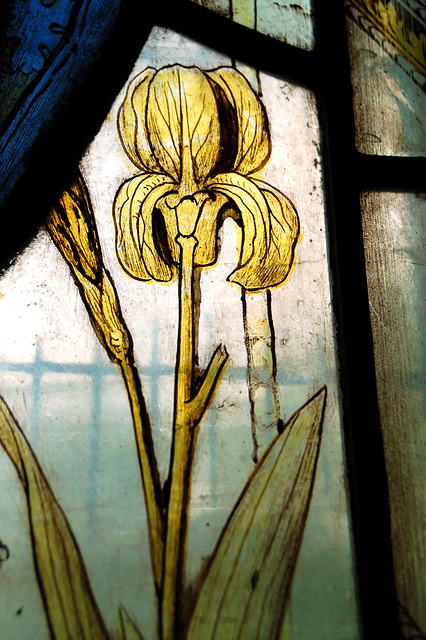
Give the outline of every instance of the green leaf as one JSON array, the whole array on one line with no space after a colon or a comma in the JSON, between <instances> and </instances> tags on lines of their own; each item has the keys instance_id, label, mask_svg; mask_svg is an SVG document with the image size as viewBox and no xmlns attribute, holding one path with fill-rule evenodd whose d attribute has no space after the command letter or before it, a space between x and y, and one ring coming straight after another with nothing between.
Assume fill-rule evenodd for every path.
<instances>
[{"instance_id":1,"label":"green leaf","mask_svg":"<svg viewBox=\"0 0 426 640\"><path fill-rule=\"evenodd\" d=\"M26 494L35 568L53 640L107 640L108 635L93 595L84 563L69 524L51 489L45 476L29 444L3 399L0 396L0 442L14 465Z\"/></svg>"},{"instance_id":2,"label":"green leaf","mask_svg":"<svg viewBox=\"0 0 426 640\"><path fill-rule=\"evenodd\" d=\"M279 637L283 616L300 547L311 498L320 446L326 395L325 387L293 415L281 435L277 436L255 469L225 527L212 558L200 590L189 625L187 640L273 640Z\"/></svg>"},{"instance_id":3,"label":"green leaf","mask_svg":"<svg viewBox=\"0 0 426 640\"><path fill-rule=\"evenodd\" d=\"M144 640L143 636L140 632L136 625L129 615L125 608L122 605L119 609L119 622L120 626L119 633L119 640Z\"/></svg>"}]
</instances>

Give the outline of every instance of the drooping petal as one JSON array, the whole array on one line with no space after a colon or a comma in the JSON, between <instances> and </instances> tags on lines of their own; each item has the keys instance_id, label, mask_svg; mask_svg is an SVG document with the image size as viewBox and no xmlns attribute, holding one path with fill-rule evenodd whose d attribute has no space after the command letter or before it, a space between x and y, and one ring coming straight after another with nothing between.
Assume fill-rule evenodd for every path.
<instances>
[{"instance_id":1,"label":"drooping petal","mask_svg":"<svg viewBox=\"0 0 426 640\"><path fill-rule=\"evenodd\" d=\"M284 284L292 272L296 262L295 250L298 243L301 239L300 224L297 212L290 199L277 189L262 181L253 179L254 183L258 185L267 202L270 213L270 238L268 250L264 259L258 270L259 284L258 288L273 287Z\"/></svg>"},{"instance_id":2,"label":"drooping petal","mask_svg":"<svg viewBox=\"0 0 426 640\"><path fill-rule=\"evenodd\" d=\"M252 180L235 173L217 175L207 182L208 188L225 195L232 201L238 210L241 217L242 235L238 267L227 279L240 285L247 290L252 290L263 288L259 280L259 270L265 258L270 242L270 216L267 202L262 192Z\"/></svg>"},{"instance_id":3,"label":"drooping petal","mask_svg":"<svg viewBox=\"0 0 426 640\"><path fill-rule=\"evenodd\" d=\"M147 281L154 279L162 281L169 281L172 277L171 269L155 249L152 228L152 213L157 201L177 187L168 177L161 174L141 174L124 183L120 188L116 196L114 204L114 214L116 233L116 249L119 262L126 273L136 279Z\"/></svg>"},{"instance_id":4,"label":"drooping petal","mask_svg":"<svg viewBox=\"0 0 426 640\"><path fill-rule=\"evenodd\" d=\"M170 245L175 238L168 235L166 225L166 233L162 233L157 243L155 239L155 234L159 229L162 220L161 215L158 220L158 224L154 226L153 214L157 203L174 189L176 189L175 184L165 183L154 188L146 197L141 208L141 215L139 218L139 241L142 248L142 255L145 266L151 278L159 282L170 282L174 277L176 273L171 260L166 262L167 253L170 249Z\"/></svg>"},{"instance_id":5,"label":"drooping petal","mask_svg":"<svg viewBox=\"0 0 426 640\"><path fill-rule=\"evenodd\" d=\"M271 144L268 121L266 111L263 105L244 76L236 70L230 67L221 67L215 70L208 72L208 76L221 87L230 103L235 110L238 129L238 149L236 159L234 163L234 170L240 174L248 175L260 170L269 159L271 151Z\"/></svg>"},{"instance_id":6,"label":"drooping petal","mask_svg":"<svg viewBox=\"0 0 426 640\"><path fill-rule=\"evenodd\" d=\"M149 85L156 71L148 67L141 73L134 78L129 84L124 101L119 110L118 115L118 130L121 142L126 153L135 166L144 171L160 172L161 170L151 149L146 128L146 115Z\"/></svg>"},{"instance_id":7,"label":"drooping petal","mask_svg":"<svg viewBox=\"0 0 426 640\"><path fill-rule=\"evenodd\" d=\"M210 175L217 163L221 150L221 135L219 117L214 93L205 74L195 67L190 68L174 65L159 70L150 83L146 117L146 124L149 135L150 145L162 171L181 184L182 190L181 196L191 195L196 191L197 185L201 183Z\"/></svg>"}]
</instances>

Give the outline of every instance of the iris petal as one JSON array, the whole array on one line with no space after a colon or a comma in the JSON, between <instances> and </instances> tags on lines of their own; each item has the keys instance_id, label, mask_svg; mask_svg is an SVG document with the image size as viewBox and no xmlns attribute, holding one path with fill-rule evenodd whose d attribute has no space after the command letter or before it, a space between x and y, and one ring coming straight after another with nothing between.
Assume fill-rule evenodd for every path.
<instances>
[{"instance_id":1,"label":"iris petal","mask_svg":"<svg viewBox=\"0 0 426 640\"><path fill-rule=\"evenodd\" d=\"M144 173L125 183L118 192L115 203L116 243L119 260L126 272L137 279L169 282L173 277L179 262L180 246L176 241L178 234L193 235L198 239L193 264L199 267L215 264L218 255L217 232L221 219L220 212L227 203L234 211L240 230L238 265L228 279L248 291L256 291L280 285L287 279L295 263L295 249L300 235L299 222L295 208L281 192L258 179L248 177L261 169L269 159L271 151L270 131L265 108L245 78L235 69L223 67L206 73L195 67L172 65L156 71L148 68L131 82L118 117L120 136L127 155ZM234 135L227 134L230 127Z\"/></svg>"},{"instance_id":2,"label":"iris petal","mask_svg":"<svg viewBox=\"0 0 426 640\"><path fill-rule=\"evenodd\" d=\"M234 165L234 170L241 174L248 175L260 170L269 159L271 152L271 144L268 121L265 108L248 82L238 71L229 67L221 67L206 74L223 89L228 100L235 110L237 120L238 136L238 148L237 155Z\"/></svg>"},{"instance_id":3,"label":"iris petal","mask_svg":"<svg viewBox=\"0 0 426 640\"><path fill-rule=\"evenodd\" d=\"M177 187L172 183L166 183L155 186L146 197L141 207L141 214L138 221L138 226L139 242L142 249L142 257L146 268L152 279L158 282L168 283L175 277L175 269L164 260L161 254L168 249L166 245L171 242L171 238L163 238L162 247L158 247L155 241L154 232L153 215L154 209L159 201ZM160 254L161 248L163 250Z\"/></svg>"},{"instance_id":4,"label":"iris petal","mask_svg":"<svg viewBox=\"0 0 426 640\"><path fill-rule=\"evenodd\" d=\"M211 197L207 197L203 202L196 228L196 235L198 242L195 250L194 259L194 266L201 267L211 266L216 263L218 256L218 238L219 216L221 208L229 201L223 194L216 194L216 198L214 192Z\"/></svg>"},{"instance_id":5,"label":"iris petal","mask_svg":"<svg viewBox=\"0 0 426 640\"><path fill-rule=\"evenodd\" d=\"M270 240L270 228L269 211L266 199L254 181L235 173L217 175L208 182L208 187L217 192L226 195L235 205L241 215L242 237L238 267L228 279L237 283L247 289L251 289L252 272L256 265L264 259Z\"/></svg>"},{"instance_id":6,"label":"iris petal","mask_svg":"<svg viewBox=\"0 0 426 640\"><path fill-rule=\"evenodd\" d=\"M160 172L161 169L152 153L149 142L146 127L146 113L149 85L156 72L155 69L147 68L133 79L129 84L124 101L118 113L118 130L123 147L126 153L135 166L144 171Z\"/></svg>"},{"instance_id":7,"label":"iris petal","mask_svg":"<svg viewBox=\"0 0 426 640\"><path fill-rule=\"evenodd\" d=\"M158 70L150 84L146 116L146 122L151 148L163 172L169 175L177 182L181 184L182 197L192 195L196 189L196 185L201 183L209 176L216 165L221 151L220 144L220 125L218 111L214 94L210 84L204 73L195 67L189 68L176 65Z\"/></svg>"},{"instance_id":8,"label":"iris petal","mask_svg":"<svg viewBox=\"0 0 426 640\"><path fill-rule=\"evenodd\" d=\"M292 272L296 263L295 250L300 238L300 228L299 219L295 207L287 197L277 189L266 183L259 180L253 180L259 187L268 204L270 225L270 238L268 248L263 260L253 260L250 264L250 274L236 271L232 280L241 284L241 280L245 277L246 289L254 291L278 286L284 284Z\"/></svg>"},{"instance_id":9,"label":"iris petal","mask_svg":"<svg viewBox=\"0 0 426 640\"><path fill-rule=\"evenodd\" d=\"M160 274L160 281L167 281L171 279L172 275L170 267L166 264L156 251L152 252L154 245L152 233L152 215L156 202L167 193L176 188L170 178L161 174L141 174L124 183L120 188L116 196L114 204L114 213L116 232L116 250L119 261L122 267L130 276L140 280L147 281Z\"/></svg>"}]
</instances>

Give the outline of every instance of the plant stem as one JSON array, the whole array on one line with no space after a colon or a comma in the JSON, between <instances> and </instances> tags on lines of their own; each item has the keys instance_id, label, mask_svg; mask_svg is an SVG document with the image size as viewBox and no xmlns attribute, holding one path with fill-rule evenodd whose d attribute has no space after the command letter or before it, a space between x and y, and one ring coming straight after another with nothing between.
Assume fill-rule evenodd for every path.
<instances>
[{"instance_id":1,"label":"plant stem","mask_svg":"<svg viewBox=\"0 0 426 640\"><path fill-rule=\"evenodd\" d=\"M163 581L162 608L163 640L173 640L175 631L177 599L182 587L183 554L186 535L187 515L190 493L190 472L192 453L196 434L190 404L192 389L194 346L193 266L195 248L198 240L192 236L188 237L178 236L177 241L180 246L180 279L179 288L180 318L177 357L177 374L175 394L175 411L173 441L171 457L171 481L167 517L167 525Z\"/></svg>"},{"instance_id":2,"label":"plant stem","mask_svg":"<svg viewBox=\"0 0 426 640\"><path fill-rule=\"evenodd\" d=\"M244 329L247 354L247 378L251 410L252 432L254 446L253 459L255 463L284 423L280 418L280 408L275 349L275 335L272 315L271 294L270 290L258 292L250 295L243 289L242 298Z\"/></svg>"},{"instance_id":3,"label":"plant stem","mask_svg":"<svg viewBox=\"0 0 426 640\"><path fill-rule=\"evenodd\" d=\"M167 505L167 515L163 567L163 574L161 600L161 640L174 640L177 636L180 621L178 615L179 598L183 589L183 579L184 559L191 480L191 468L199 425L215 392L222 372L229 358L225 348L221 344L215 351L204 373L203 379L195 391L194 386L195 338L194 254L198 241L194 236L184 236L179 234L176 240L180 247L179 310L179 328L176 369L174 427L169 476L170 484L170 492Z\"/></svg>"},{"instance_id":4,"label":"plant stem","mask_svg":"<svg viewBox=\"0 0 426 640\"><path fill-rule=\"evenodd\" d=\"M152 566L157 593L161 590L163 552L163 534L164 526L162 512L161 488L149 424L149 420L139 378L133 362L125 361L120 364L120 369L125 385L131 408L139 465L141 473L146 504Z\"/></svg>"}]
</instances>

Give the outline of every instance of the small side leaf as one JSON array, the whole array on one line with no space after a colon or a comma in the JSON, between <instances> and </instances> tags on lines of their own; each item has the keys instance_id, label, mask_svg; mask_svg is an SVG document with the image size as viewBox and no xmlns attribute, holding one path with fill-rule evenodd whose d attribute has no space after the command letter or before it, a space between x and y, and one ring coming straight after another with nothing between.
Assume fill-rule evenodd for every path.
<instances>
[{"instance_id":1,"label":"small side leaf","mask_svg":"<svg viewBox=\"0 0 426 640\"><path fill-rule=\"evenodd\" d=\"M313 488L321 438L326 392L324 388L292 416L281 435L277 436L259 463L248 482L222 534L201 587L185 640L258 640L263 639L276 640L279 636L286 603L301 543Z\"/></svg>"},{"instance_id":2,"label":"small side leaf","mask_svg":"<svg viewBox=\"0 0 426 640\"><path fill-rule=\"evenodd\" d=\"M14 465L26 494L35 568L53 640L75 639L82 640L108 640L108 635L93 595L84 563L69 524L51 489L29 444L3 399L0 396L0 442Z\"/></svg>"}]
</instances>

